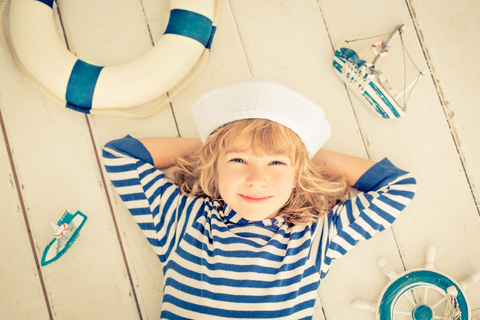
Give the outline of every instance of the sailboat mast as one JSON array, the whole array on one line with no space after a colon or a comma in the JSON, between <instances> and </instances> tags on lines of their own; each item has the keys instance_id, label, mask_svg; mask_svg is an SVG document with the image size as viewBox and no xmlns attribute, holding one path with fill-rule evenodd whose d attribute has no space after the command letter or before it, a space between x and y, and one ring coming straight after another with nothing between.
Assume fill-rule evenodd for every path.
<instances>
[{"instance_id":1,"label":"sailboat mast","mask_svg":"<svg viewBox=\"0 0 480 320\"><path fill-rule=\"evenodd\" d=\"M390 34L388 38L384 41L383 40L382 49L379 53L383 52L385 47L387 47L389 42L397 35L406 28L404 26L403 24L398 26L397 26ZM377 61L380 57L380 55L377 55L374 59L372 63L375 67L375 65Z\"/></svg>"}]
</instances>

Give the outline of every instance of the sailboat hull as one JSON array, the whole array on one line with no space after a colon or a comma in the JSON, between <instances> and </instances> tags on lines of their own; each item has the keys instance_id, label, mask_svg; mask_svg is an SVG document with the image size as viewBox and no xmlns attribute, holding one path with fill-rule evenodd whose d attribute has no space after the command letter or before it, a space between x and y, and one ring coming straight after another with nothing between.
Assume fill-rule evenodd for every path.
<instances>
[{"instance_id":1,"label":"sailboat hull","mask_svg":"<svg viewBox=\"0 0 480 320\"><path fill-rule=\"evenodd\" d=\"M81 229L88 218L78 210L74 215L66 211L62 218L58 221L57 226L64 224L68 225L68 229L63 233L61 237L55 237L47 246L43 253L41 264L43 267L59 259L71 246L78 236Z\"/></svg>"},{"instance_id":2,"label":"sailboat hull","mask_svg":"<svg viewBox=\"0 0 480 320\"><path fill-rule=\"evenodd\" d=\"M404 113L396 101L383 87L377 80L375 77L369 78L367 74L359 67L355 64L348 61L341 51L337 50L333 61L333 66L336 73L344 82L351 91L355 93L366 106L377 115L385 119L394 119L404 117Z\"/></svg>"}]
</instances>

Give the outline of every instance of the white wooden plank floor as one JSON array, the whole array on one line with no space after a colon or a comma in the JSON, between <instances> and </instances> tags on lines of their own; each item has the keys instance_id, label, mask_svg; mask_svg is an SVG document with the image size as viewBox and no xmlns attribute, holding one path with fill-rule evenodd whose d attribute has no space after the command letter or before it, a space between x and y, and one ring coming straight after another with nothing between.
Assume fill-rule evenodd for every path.
<instances>
[{"instance_id":1,"label":"white wooden plank floor","mask_svg":"<svg viewBox=\"0 0 480 320\"><path fill-rule=\"evenodd\" d=\"M113 139L129 134L139 137L162 135L196 137L197 133L190 115L191 105L200 94L248 76L266 76L279 79L324 107L333 129L333 136L325 148L378 160L386 156L400 167L415 172L419 185L415 199L391 229L360 245L344 258L337 261L320 288L314 319L375 319L374 314L350 308L350 300L357 298L375 301L387 282L375 264L379 257L387 258L398 272L423 266L426 247L437 244L436 268L458 280L480 268L480 146L478 142L480 113L479 51L480 5L477 0L363 0L223 0L221 16L207 67L195 83L155 116L140 121L79 114L52 103L22 78L7 58L4 48L0 48L0 213L3 219L0 228L0 314L6 319L158 319L161 309L162 277L160 264L104 175L99 159L101 146ZM150 48L162 34L168 20L168 1L147 0L60 1L56 12L59 34L80 58L95 64L115 65L134 59ZM418 67L431 71L414 88L405 119L389 121L378 118L347 90L331 67L334 50L346 39L356 39L384 33L401 23L408 26L403 38L410 54ZM42 251L52 238L50 221L57 221L70 204L85 213L88 220L77 241L64 257L47 267L39 268ZM385 69L402 86L404 70L399 43ZM466 291L472 307L472 319L480 320L480 283ZM361 41L350 44L355 49L364 49L370 42ZM407 78L415 78L412 66L407 61ZM155 106L160 99L140 108Z\"/></svg>"}]
</instances>

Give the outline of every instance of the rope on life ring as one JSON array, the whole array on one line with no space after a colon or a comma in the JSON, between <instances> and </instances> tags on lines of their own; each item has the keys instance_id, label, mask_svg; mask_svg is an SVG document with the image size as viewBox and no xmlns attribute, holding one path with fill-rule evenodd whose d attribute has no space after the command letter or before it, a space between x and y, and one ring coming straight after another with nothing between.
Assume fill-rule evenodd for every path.
<instances>
[{"instance_id":1,"label":"rope on life ring","mask_svg":"<svg viewBox=\"0 0 480 320\"><path fill-rule=\"evenodd\" d=\"M377 42L372 45L372 52L373 52L375 56L382 57L386 56L388 53L388 49L384 49L383 51L383 48L384 42L380 42L382 41L378 42ZM379 52L377 48L378 47L382 48L382 50Z\"/></svg>"},{"instance_id":2,"label":"rope on life ring","mask_svg":"<svg viewBox=\"0 0 480 320\"><path fill-rule=\"evenodd\" d=\"M120 116L135 119L142 119L153 115L170 103L195 80L205 67L218 20L222 0L202 0L208 9L200 8L199 12L212 9L211 19L201 13L184 9L184 2L176 3L176 0L170 0L171 9L169 22L164 35L159 41L160 45L156 45L143 56L124 65L111 67L96 66L76 58L62 43L54 30L53 17L53 0L4 0L0 5L0 39L10 59L19 72L35 86L38 90L57 103L62 104L71 109L88 114ZM58 79L52 76L48 69L48 77L37 70L32 70L32 65L45 72L44 67L48 63L38 63L34 58L27 56L33 52L25 53L28 43L17 42L21 52L15 55L6 38L3 22L4 13L10 2L10 21L17 19L22 13L19 9L33 3L35 12L29 14L29 23L33 16L40 24L46 24L48 43L53 43L55 56L54 61L60 60L64 65L56 66L55 70L59 75ZM169 43L179 44L177 50L173 55L182 53L183 61L176 61L178 65L189 59L189 65L183 68L181 75L160 73L164 70L156 70L157 78L150 78L150 82L145 85L141 84L136 87L140 92L137 96L124 99L113 94L118 92L122 94L133 86L131 81L127 80L120 84L125 88L119 90L116 80L132 73L132 68L143 63L145 69L145 61L159 61L162 57L170 55L172 50L158 50ZM165 93L167 97L158 105L148 112L141 114L123 111L122 108L128 108L143 104ZM144 72L133 69L139 76L139 80L144 78ZM17 22L10 30L24 27ZM142 92L145 86L150 90L147 95ZM107 105L111 100L116 100L116 105ZM136 104L124 104L124 100L128 100ZM13 46L17 49L14 37L12 33ZM158 73L168 80L158 79ZM199 2L195 1L196 10L200 7ZM171 77L179 80L168 83ZM165 62L163 66L157 63L160 69L170 62ZM159 90L157 84L163 81L162 86ZM13 11L12 18L12 6L17 6ZM149 71L153 67L147 65ZM191 52L185 49L192 48ZM136 98L141 99L135 103Z\"/></svg>"}]
</instances>

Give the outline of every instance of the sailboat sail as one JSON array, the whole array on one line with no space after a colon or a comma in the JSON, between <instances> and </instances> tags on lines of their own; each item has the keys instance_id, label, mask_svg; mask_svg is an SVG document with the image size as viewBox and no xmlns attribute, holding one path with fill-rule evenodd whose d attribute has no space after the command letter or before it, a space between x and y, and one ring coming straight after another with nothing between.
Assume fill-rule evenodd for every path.
<instances>
[{"instance_id":1,"label":"sailboat sail","mask_svg":"<svg viewBox=\"0 0 480 320\"><path fill-rule=\"evenodd\" d=\"M338 76L342 79L349 89L355 93L370 109L383 118L388 119L392 119L401 118L405 116L404 110L406 106L401 107L398 101L406 91L411 90L416 83L425 72L420 72L419 77L401 92L398 92L392 85L389 77L377 67L379 60L388 54L390 41L396 36L401 34L405 28L403 25L399 25L392 31L384 36L378 41L374 43L359 54L349 48L343 47L336 51L333 62L333 66Z\"/></svg>"}]
</instances>

